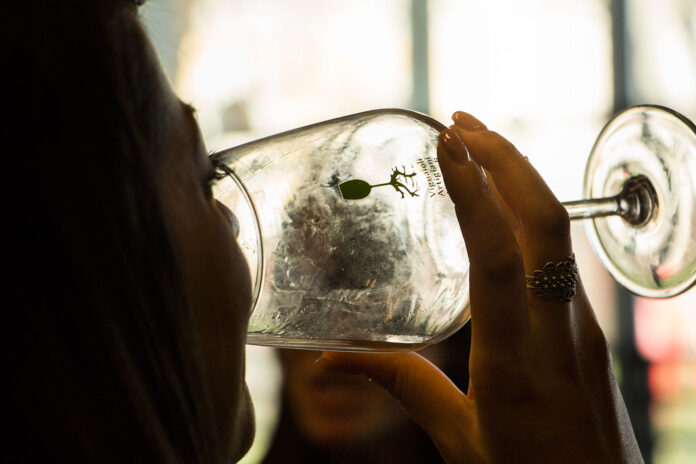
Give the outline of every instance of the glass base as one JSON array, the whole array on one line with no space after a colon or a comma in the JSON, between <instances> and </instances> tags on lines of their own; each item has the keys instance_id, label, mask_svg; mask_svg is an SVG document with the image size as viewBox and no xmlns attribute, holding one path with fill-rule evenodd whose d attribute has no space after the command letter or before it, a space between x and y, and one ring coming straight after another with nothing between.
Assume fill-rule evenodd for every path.
<instances>
[{"instance_id":1,"label":"glass base","mask_svg":"<svg viewBox=\"0 0 696 464\"><path fill-rule=\"evenodd\" d=\"M637 295L654 298L667 298L681 293L693 286L696 278L696 127L685 117L669 109L656 106L639 106L625 110L609 122L601 132L594 146L587 164L584 186L585 198L610 197L620 192L626 184L639 179L650 182L652 207L643 220L633 224L619 216L597 218L586 223L586 232L597 255L618 283Z\"/></svg>"}]
</instances>

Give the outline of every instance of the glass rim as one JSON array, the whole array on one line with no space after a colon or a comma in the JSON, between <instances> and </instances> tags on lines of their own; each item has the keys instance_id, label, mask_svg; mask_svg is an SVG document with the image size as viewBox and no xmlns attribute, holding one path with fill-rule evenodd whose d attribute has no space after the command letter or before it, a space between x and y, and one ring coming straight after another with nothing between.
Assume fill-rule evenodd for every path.
<instances>
[{"instance_id":1,"label":"glass rim","mask_svg":"<svg viewBox=\"0 0 696 464\"><path fill-rule=\"evenodd\" d=\"M263 283L264 263L263 242L262 237L261 226L256 206L245 185L222 158L224 154L238 147L232 147L209 155L211 160L218 161L220 166L224 171L227 177L231 178L234 183L241 193L250 210L253 221L257 244L257 252L256 275L252 276L253 284L250 308L250 314L254 311L261 293L261 288ZM242 226L240 223L240 230Z\"/></svg>"}]
</instances>

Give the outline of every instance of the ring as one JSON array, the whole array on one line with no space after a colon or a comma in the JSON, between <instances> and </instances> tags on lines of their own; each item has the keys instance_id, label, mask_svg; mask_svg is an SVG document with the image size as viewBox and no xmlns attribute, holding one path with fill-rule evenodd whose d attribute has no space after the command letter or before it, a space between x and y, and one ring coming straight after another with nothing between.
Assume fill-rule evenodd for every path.
<instances>
[{"instance_id":1,"label":"ring","mask_svg":"<svg viewBox=\"0 0 696 464\"><path fill-rule=\"evenodd\" d=\"M535 270L532 276L526 275L526 287L533 290L533 295L544 300L570 302L576 291L576 284L579 279L579 274L574 255L572 255L565 260L555 264L551 262L546 263L541 270Z\"/></svg>"}]
</instances>

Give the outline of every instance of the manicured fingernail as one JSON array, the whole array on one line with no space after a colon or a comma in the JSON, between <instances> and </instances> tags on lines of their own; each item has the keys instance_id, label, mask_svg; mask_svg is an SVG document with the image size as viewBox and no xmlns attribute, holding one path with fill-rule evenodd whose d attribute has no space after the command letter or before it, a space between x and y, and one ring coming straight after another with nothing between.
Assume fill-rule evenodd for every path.
<instances>
[{"instance_id":1,"label":"manicured fingernail","mask_svg":"<svg viewBox=\"0 0 696 464\"><path fill-rule=\"evenodd\" d=\"M477 119L471 115L464 112L458 111L453 114L452 118L456 125L461 128L468 131L476 131L485 130L486 126Z\"/></svg>"},{"instance_id":2,"label":"manicured fingernail","mask_svg":"<svg viewBox=\"0 0 696 464\"><path fill-rule=\"evenodd\" d=\"M470 158L467 147L466 147L458 134L449 127L441 132L440 139L444 147L451 159L458 163L463 164L469 162Z\"/></svg>"},{"instance_id":3,"label":"manicured fingernail","mask_svg":"<svg viewBox=\"0 0 696 464\"><path fill-rule=\"evenodd\" d=\"M334 370L335 366L335 363L330 359L322 353L320 357L315 360L316 365L321 368L328 370Z\"/></svg>"}]
</instances>

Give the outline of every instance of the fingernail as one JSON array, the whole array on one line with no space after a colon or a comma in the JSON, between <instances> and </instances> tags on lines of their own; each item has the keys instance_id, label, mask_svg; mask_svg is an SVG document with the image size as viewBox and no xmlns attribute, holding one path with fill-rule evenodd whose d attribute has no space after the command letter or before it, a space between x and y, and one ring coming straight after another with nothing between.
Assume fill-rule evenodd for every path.
<instances>
[{"instance_id":1,"label":"fingernail","mask_svg":"<svg viewBox=\"0 0 696 464\"><path fill-rule=\"evenodd\" d=\"M324 369L331 371L331 370L335 370L335 363L329 358L323 354L320 357L315 360L316 365L321 368Z\"/></svg>"},{"instance_id":2,"label":"fingernail","mask_svg":"<svg viewBox=\"0 0 696 464\"><path fill-rule=\"evenodd\" d=\"M473 131L485 130L486 126L477 119L471 115L464 112L458 111L453 114L452 118L456 125L464 130Z\"/></svg>"},{"instance_id":3,"label":"fingernail","mask_svg":"<svg viewBox=\"0 0 696 464\"><path fill-rule=\"evenodd\" d=\"M441 131L440 138L444 147L451 159L460 164L466 163L470 161L468 150L459 136L455 131L450 128Z\"/></svg>"},{"instance_id":4,"label":"fingernail","mask_svg":"<svg viewBox=\"0 0 696 464\"><path fill-rule=\"evenodd\" d=\"M315 360L315 363L320 367L324 368L328 363L326 359L323 354L320 357Z\"/></svg>"}]
</instances>

